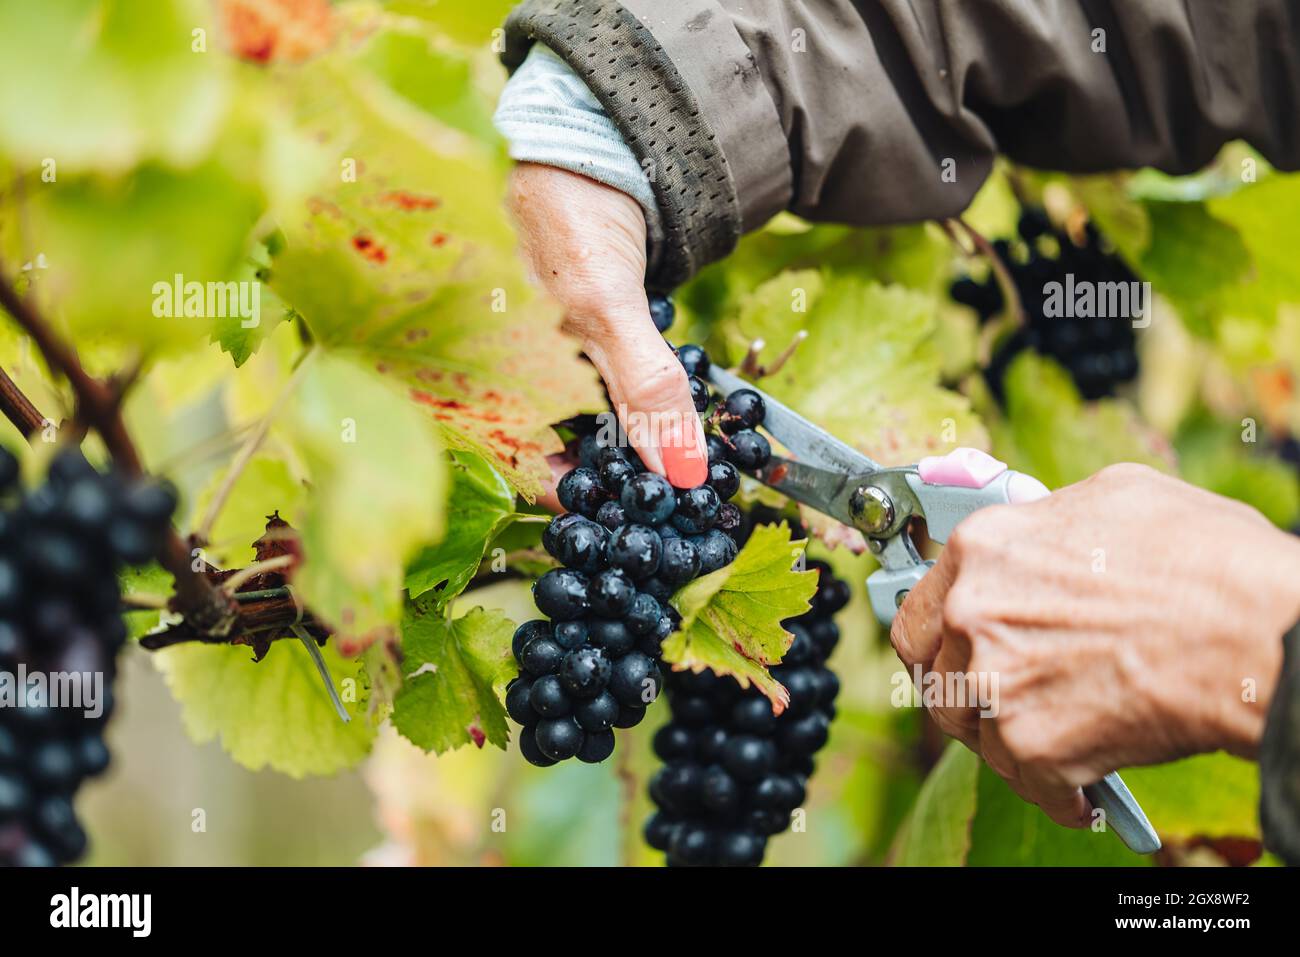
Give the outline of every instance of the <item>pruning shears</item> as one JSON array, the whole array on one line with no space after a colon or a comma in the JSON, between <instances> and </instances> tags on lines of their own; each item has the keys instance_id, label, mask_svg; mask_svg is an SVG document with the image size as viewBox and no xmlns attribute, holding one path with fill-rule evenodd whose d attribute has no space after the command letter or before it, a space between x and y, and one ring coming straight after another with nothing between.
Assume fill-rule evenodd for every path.
<instances>
[{"instance_id":1,"label":"pruning shears","mask_svg":"<svg viewBox=\"0 0 1300 957\"><path fill-rule=\"evenodd\" d=\"M899 606L935 563L922 558L908 532L910 519L924 518L929 539L944 544L960 521L983 506L1029 502L1051 494L1041 481L1011 469L983 451L964 447L908 466L884 467L735 375L714 365L707 376L723 397L740 389L752 389L762 397L766 411L763 426L792 457L774 455L758 475L760 481L794 500L861 532L881 566L865 582L873 611L882 624L891 625ZM1120 776L1113 772L1083 790L1093 806L1103 810L1106 822L1135 853L1150 854L1161 848L1160 839Z\"/></svg>"}]
</instances>

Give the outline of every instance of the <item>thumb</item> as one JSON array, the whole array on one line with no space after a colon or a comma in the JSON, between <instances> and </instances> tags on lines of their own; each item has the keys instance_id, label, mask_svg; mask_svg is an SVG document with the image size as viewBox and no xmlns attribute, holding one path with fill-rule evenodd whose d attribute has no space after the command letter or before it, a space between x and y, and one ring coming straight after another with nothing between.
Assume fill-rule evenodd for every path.
<instances>
[{"instance_id":1,"label":"thumb","mask_svg":"<svg viewBox=\"0 0 1300 957\"><path fill-rule=\"evenodd\" d=\"M646 298L642 298L606 318L597 341L587 343L587 352L605 382L620 425L647 468L662 475L678 488L690 488L702 484L708 476L707 455L703 426L693 404L687 374L652 322Z\"/></svg>"}]
</instances>

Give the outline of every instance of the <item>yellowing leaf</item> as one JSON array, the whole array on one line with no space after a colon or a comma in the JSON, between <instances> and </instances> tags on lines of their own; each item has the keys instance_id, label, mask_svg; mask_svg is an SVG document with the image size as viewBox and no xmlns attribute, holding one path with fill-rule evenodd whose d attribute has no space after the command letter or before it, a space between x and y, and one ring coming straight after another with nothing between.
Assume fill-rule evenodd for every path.
<instances>
[{"instance_id":1,"label":"yellowing leaf","mask_svg":"<svg viewBox=\"0 0 1300 957\"><path fill-rule=\"evenodd\" d=\"M535 497L550 474L544 457L561 446L549 424L602 402L594 369L579 359L577 343L560 333L558 311L527 284L502 206L508 160L498 143L468 136L388 90L360 64L337 58L312 66L311 98L300 106L308 130L340 159L340 183L313 198L295 219L284 221L285 247L272 261L272 282L279 296L303 317L317 342L328 350L347 353L402 386L412 403L440 425L447 445L483 456L520 492Z\"/></svg>"},{"instance_id":2,"label":"yellowing leaf","mask_svg":"<svg viewBox=\"0 0 1300 957\"><path fill-rule=\"evenodd\" d=\"M366 680L360 662L341 659L331 643L321 650L351 720L346 724L339 718L307 650L294 638L274 642L267 657L254 664L248 647L191 643L152 653L152 657L181 706L186 732L199 744L219 737L223 748L240 764L253 770L269 767L293 777L331 774L357 764L368 753L375 731L366 714Z\"/></svg>"},{"instance_id":3,"label":"yellowing leaf","mask_svg":"<svg viewBox=\"0 0 1300 957\"><path fill-rule=\"evenodd\" d=\"M766 669L780 661L793 637L780 623L805 613L816 590L816 572L796 571L794 566L803 553L805 541L792 541L788 525L758 525L733 563L686 585L673 596L672 603L683 617L678 630L662 644L663 659L680 670L703 671L706 667L719 674L734 676L743 688L753 684L773 702L774 711L779 714L790 700L787 691Z\"/></svg>"},{"instance_id":4,"label":"yellowing leaf","mask_svg":"<svg viewBox=\"0 0 1300 957\"><path fill-rule=\"evenodd\" d=\"M433 428L378 375L342 357L320 354L312 356L278 429L281 438L304 460L312 492L302 511L301 532L305 561L293 580L308 608L335 628L343 652L354 653L386 631L393 631L401 616L405 561L442 530L446 466Z\"/></svg>"},{"instance_id":5,"label":"yellowing leaf","mask_svg":"<svg viewBox=\"0 0 1300 957\"><path fill-rule=\"evenodd\" d=\"M155 158L182 165L194 162L209 145L228 103L229 86L222 58L214 51L195 51L196 30L210 28L206 5L196 0L153 0L143 3L108 0L45 0L0 3L0 152L10 153L26 169L53 160L60 176L91 169L122 173L143 159Z\"/></svg>"}]
</instances>

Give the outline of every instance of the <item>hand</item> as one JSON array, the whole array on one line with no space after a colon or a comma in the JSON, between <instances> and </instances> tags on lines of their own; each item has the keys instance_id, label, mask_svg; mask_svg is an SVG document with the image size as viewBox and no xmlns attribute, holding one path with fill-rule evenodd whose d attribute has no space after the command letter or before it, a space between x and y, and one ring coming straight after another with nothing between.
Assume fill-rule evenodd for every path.
<instances>
[{"instance_id":1,"label":"hand","mask_svg":"<svg viewBox=\"0 0 1300 957\"><path fill-rule=\"evenodd\" d=\"M565 328L577 338L603 378L619 420L645 465L681 488L703 484L708 474L703 428L692 402L686 374L651 320L644 285L646 262L646 229L642 208L626 194L574 173L544 165L520 163L512 174L510 204L520 229L524 252L538 280L566 309Z\"/></svg>"},{"instance_id":2,"label":"hand","mask_svg":"<svg viewBox=\"0 0 1300 957\"><path fill-rule=\"evenodd\" d=\"M931 710L941 727L976 751L1023 797L1066 826L1088 825L1090 807L1079 788L1122 766L1156 763L1220 748L1253 757L1259 741L1281 664L1283 634L1300 619L1300 540L1278 530L1253 509L1140 466L1119 464L1033 504L982 509L960 524L934 567L904 601L890 637L903 663L940 674L969 672L997 676L996 716L980 718L976 707L942 707Z\"/></svg>"}]
</instances>

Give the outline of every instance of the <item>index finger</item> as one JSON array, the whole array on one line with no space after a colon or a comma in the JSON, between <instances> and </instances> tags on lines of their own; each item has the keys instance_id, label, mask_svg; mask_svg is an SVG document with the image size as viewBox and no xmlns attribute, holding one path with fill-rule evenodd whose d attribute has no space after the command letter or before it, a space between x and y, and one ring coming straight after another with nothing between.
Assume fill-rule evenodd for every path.
<instances>
[{"instance_id":1,"label":"index finger","mask_svg":"<svg viewBox=\"0 0 1300 957\"><path fill-rule=\"evenodd\" d=\"M958 573L958 561L954 549L945 549L936 563L916 587L912 589L899 609L891 628L890 640L900 659L908 666L921 665L923 671L929 671L942 646L944 623L943 606Z\"/></svg>"}]
</instances>

